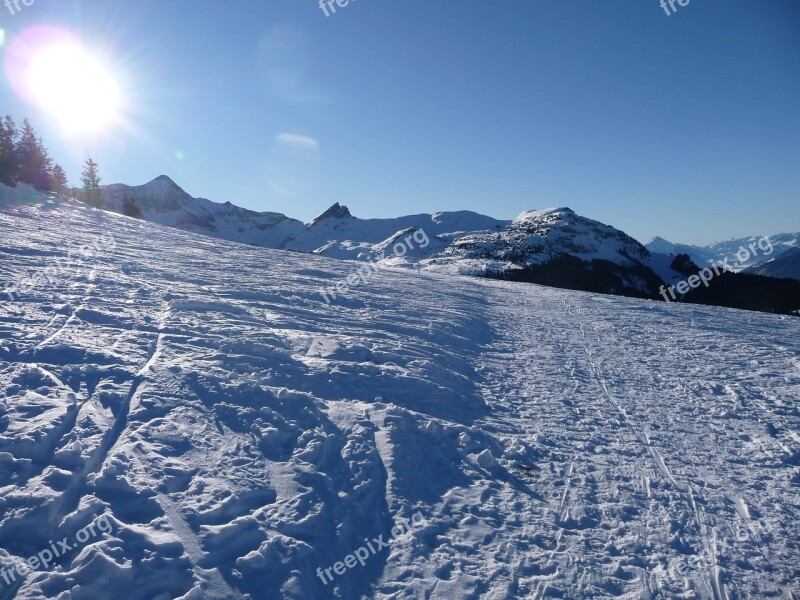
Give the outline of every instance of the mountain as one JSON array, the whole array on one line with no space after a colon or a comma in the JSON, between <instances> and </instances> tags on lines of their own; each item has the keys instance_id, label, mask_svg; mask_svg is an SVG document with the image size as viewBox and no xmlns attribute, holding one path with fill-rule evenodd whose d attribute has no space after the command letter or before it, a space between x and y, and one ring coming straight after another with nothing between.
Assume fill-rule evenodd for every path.
<instances>
[{"instance_id":1,"label":"mountain","mask_svg":"<svg viewBox=\"0 0 800 600\"><path fill-rule=\"evenodd\" d=\"M218 203L202 198L193 198L168 177L163 175L146 184L138 186L115 184L103 187L107 210L123 214L125 197L134 199L141 209L145 220L175 228L218 238L267 248L292 250L343 259L366 260L375 256L378 247L401 232L422 229L431 236L447 239L461 233L494 228L509 223L467 211L415 215L389 219L359 219L352 216L346 206L337 203L307 224L279 213L265 212L261 213L238 207L228 202Z\"/></svg>"},{"instance_id":2,"label":"mountain","mask_svg":"<svg viewBox=\"0 0 800 600\"><path fill-rule=\"evenodd\" d=\"M764 261L771 260L790 250L800 247L800 232L782 233L765 236L753 236L735 239L712 244L707 247L721 257L728 256L731 262L739 262L742 269L749 267ZM749 258L742 260L736 256L744 257L750 254ZM758 244L759 242L766 239L769 243Z\"/></svg>"},{"instance_id":3,"label":"mountain","mask_svg":"<svg viewBox=\"0 0 800 600\"><path fill-rule=\"evenodd\" d=\"M223 239L269 248L291 250L335 258L377 262L397 266L417 266L422 269L522 280L591 291L655 298L662 281L671 282L680 276L670 267L671 259L654 256L636 240L614 228L578 215L568 208L525 212L513 221L500 220L468 211L421 214L385 219L360 219L352 215L347 207L337 203L307 224L276 213L258 213L233 206L191 197L165 175L147 184L133 187L116 184L105 188L104 192L109 210L122 213L125 197L137 200L145 220Z\"/></svg>"},{"instance_id":4,"label":"mountain","mask_svg":"<svg viewBox=\"0 0 800 600\"><path fill-rule=\"evenodd\" d=\"M612 227L578 215L568 207L524 212L512 222L492 232L480 232L468 234L455 239L450 245L424 262L434 268L472 274L599 292L655 298L662 281L653 268L651 253L641 244L626 234Z\"/></svg>"},{"instance_id":5,"label":"mountain","mask_svg":"<svg viewBox=\"0 0 800 600\"><path fill-rule=\"evenodd\" d=\"M324 212L313 220L310 225L314 225L326 219L348 219L352 217L351 213L347 207L341 205L337 202Z\"/></svg>"},{"instance_id":6,"label":"mountain","mask_svg":"<svg viewBox=\"0 0 800 600\"><path fill-rule=\"evenodd\" d=\"M680 254L685 254L689 256L695 264L703 266L707 265L711 262L719 259L717 253L706 247L673 243L660 237L656 237L644 245L652 252L667 255L677 256Z\"/></svg>"},{"instance_id":7,"label":"mountain","mask_svg":"<svg viewBox=\"0 0 800 600\"><path fill-rule=\"evenodd\" d=\"M800 319L703 306L639 300L408 269L384 269L344 291L335 304L325 303L318 288L351 279L359 263L243 245L184 232L56 198L29 202L25 191L0 188L0 282L18 283L19 298L0 297L0 599L182 600L500 599L768 599L800 597L800 526L797 491L800 480ZM620 234L558 210L518 219L512 228L522 264L537 264L525 244L541 244L557 258L559 249L635 266L647 256ZM517 260L498 249L494 261Z\"/></svg>"},{"instance_id":8,"label":"mountain","mask_svg":"<svg viewBox=\"0 0 800 600\"><path fill-rule=\"evenodd\" d=\"M746 273L767 276L777 278L790 278L800 280L800 246L786 251L774 258L760 263L745 270Z\"/></svg>"},{"instance_id":9,"label":"mountain","mask_svg":"<svg viewBox=\"0 0 800 600\"><path fill-rule=\"evenodd\" d=\"M104 186L103 193L107 209L123 215L125 198L130 198L137 203L145 220L183 230L241 243L278 248L288 238L303 231L305 227L303 223L278 213L261 213L244 209L227 202L221 204L205 199L192 197L167 176L163 175L146 184L138 186L118 184Z\"/></svg>"},{"instance_id":10,"label":"mountain","mask_svg":"<svg viewBox=\"0 0 800 600\"><path fill-rule=\"evenodd\" d=\"M633 238L614 228L578 215L568 207L524 212L513 221L492 233L481 232L464 235L456 240L442 255L477 260L486 260L488 264L519 268L545 263L566 254L585 260L606 260L621 264L630 264L647 260L650 254L648 250Z\"/></svg>"},{"instance_id":11,"label":"mountain","mask_svg":"<svg viewBox=\"0 0 800 600\"><path fill-rule=\"evenodd\" d=\"M800 233L782 233L768 236L752 236L714 243L704 247L698 246L672 243L660 237L654 238L645 245L651 252L676 256L680 254L687 254L694 263L702 267L715 263L725 262L730 271L740 271L764 261L773 259L785 252L794 248L800 247Z\"/></svg>"},{"instance_id":12,"label":"mountain","mask_svg":"<svg viewBox=\"0 0 800 600\"><path fill-rule=\"evenodd\" d=\"M420 251L423 258L440 251L461 236L475 231L496 230L510 223L468 211L445 212L412 215L385 219L361 219L352 216L348 210L337 203L311 222L300 232L288 239L282 246L288 249L336 258L359 260L375 259L403 234L413 231L423 231L429 242Z\"/></svg>"},{"instance_id":13,"label":"mountain","mask_svg":"<svg viewBox=\"0 0 800 600\"><path fill-rule=\"evenodd\" d=\"M384 219L359 219L338 202L307 224L278 213L249 211L227 202L219 203L192 197L167 176L161 176L143 186L111 185L103 190L110 211L140 213L143 220L238 243L328 257L360 261L369 265L359 269L362 278L371 271L387 267L413 268L420 271L461 274L532 283L583 291L652 299L668 299L792 314L797 314L796 291L790 285L751 278L727 278L717 285L719 289L688 294L676 288L702 268L694 265L689 254L671 254L683 248L660 238L651 241L649 250L627 234L608 225L583 217L566 207L524 212L512 221L500 220L468 211L421 214ZM715 247L722 252L747 241L753 256L773 254L796 243L796 236L775 236L776 245L767 247L767 238L732 241ZM319 290L327 301L335 300L343 293L325 285ZM739 263L727 264L727 268L736 271ZM758 297L753 298L752 286L758 287Z\"/></svg>"}]
</instances>

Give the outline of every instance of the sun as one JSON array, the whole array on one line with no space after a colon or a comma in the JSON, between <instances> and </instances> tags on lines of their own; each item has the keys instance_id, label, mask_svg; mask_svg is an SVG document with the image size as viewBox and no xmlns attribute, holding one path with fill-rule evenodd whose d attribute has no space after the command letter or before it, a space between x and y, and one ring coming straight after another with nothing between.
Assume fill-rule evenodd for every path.
<instances>
[{"instance_id":1,"label":"sun","mask_svg":"<svg viewBox=\"0 0 800 600\"><path fill-rule=\"evenodd\" d=\"M79 45L72 43L59 43L41 47L31 58L28 67L27 83L34 100L55 117L66 130L77 132L97 132L105 127L118 116L120 100L119 90L114 79L99 61L85 52Z\"/></svg>"}]
</instances>

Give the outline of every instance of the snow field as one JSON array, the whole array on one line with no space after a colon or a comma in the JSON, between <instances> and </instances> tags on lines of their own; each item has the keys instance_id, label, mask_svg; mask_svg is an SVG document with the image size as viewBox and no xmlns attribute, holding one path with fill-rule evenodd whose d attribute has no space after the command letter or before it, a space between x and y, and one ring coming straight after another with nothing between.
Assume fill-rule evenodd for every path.
<instances>
[{"instance_id":1,"label":"snow field","mask_svg":"<svg viewBox=\"0 0 800 600\"><path fill-rule=\"evenodd\" d=\"M731 310L650 302L387 268L327 305L318 290L352 274L355 263L236 245L59 202L19 206L0 207L0 283L45 267L75 245L110 234L117 243L73 271L0 307L0 567L25 558L104 516L114 529L10 586L0 586L0 598L449 598L792 598L800 594L798 400L800 396L800 320ZM425 524L326 584L316 575L376 537L391 538L396 523L420 513Z\"/></svg>"}]
</instances>

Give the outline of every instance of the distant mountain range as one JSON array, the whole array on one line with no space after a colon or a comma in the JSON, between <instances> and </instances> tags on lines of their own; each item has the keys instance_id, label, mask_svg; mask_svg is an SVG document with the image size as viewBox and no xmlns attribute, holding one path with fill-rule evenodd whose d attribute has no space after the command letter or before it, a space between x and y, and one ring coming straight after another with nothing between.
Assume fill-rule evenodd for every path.
<instances>
[{"instance_id":1,"label":"distant mountain range","mask_svg":"<svg viewBox=\"0 0 800 600\"><path fill-rule=\"evenodd\" d=\"M340 259L366 260L379 254L376 248L402 230L423 229L431 238L473 231L501 228L509 223L467 211L416 215L387 219L359 219L352 216L347 208L337 203L307 224L279 213L266 212L260 213L235 206L228 202L222 204L190 196L167 176L161 176L146 184L137 187L118 184L106 186L103 191L107 209L123 214L123 202L126 197L135 199L142 211L144 219L164 225L250 245L312 253Z\"/></svg>"},{"instance_id":2,"label":"distant mountain range","mask_svg":"<svg viewBox=\"0 0 800 600\"><path fill-rule=\"evenodd\" d=\"M794 233L784 233L767 236L754 236L729 240L704 246L699 246L673 243L660 237L654 238L645 245L651 252L672 255L687 254L693 262L702 267L718 262L727 260L727 264L735 271L742 271L758 264L776 260L779 256L791 250L800 248L800 232ZM765 242L758 243L766 237L769 241L769 245Z\"/></svg>"},{"instance_id":3,"label":"distant mountain range","mask_svg":"<svg viewBox=\"0 0 800 600\"><path fill-rule=\"evenodd\" d=\"M304 227L302 223L278 213L250 211L227 202L221 204L205 199L192 197L167 176L161 176L144 185L132 186L121 184L108 185L102 189L107 209L124 215L123 202L126 197L135 200L141 210L144 219L159 224L226 240L267 247L277 247L289 237L302 231Z\"/></svg>"},{"instance_id":4,"label":"distant mountain range","mask_svg":"<svg viewBox=\"0 0 800 600\"><path fill-rule=\"evenodd\" d=\"M120 184L106 186L103 191L107 209L124 215L134 203L145 220L226 240L257 246L395 266L531 282L579 290L655 299L664 298L664 289L683 280L711 262L731 257L760 238L744 238L703 247L675 244L658 237L645 246L618 229L576 214L567 207L525 212L513 220L500 220L468 211L410 215L386 219L360 219L352 215L346 206L336 203L308 224L275 212L256 212L230 204L192 197L167 176L161 176L139 187ZM761 252L734 269L745 269L764 259L772 261L750 278L726 278L724 298L702 294L697 290L681 296L681 300L737 306L740 301L727 296L748 297L740 306L760 310L800 311L800 291L783 283L770 297L780 298L780 302L758 303L741 291L757 282L761 289L772 290L774 280L759 275L796 272L779 257L798 246L799 234L769 236L774 250L768 257ZM783 301L795 293L799 301Z\"/></svg>"},{"instance_id":5,"label":"distant mountain range","mask_svg":"<svg viewBox=\"0 0 800 600\"><path fill-rule=\"evenodd\" d=\"M134 199L146 220L227 240L265 247L317 254L333 258L383 262L395 266L416 266L420 269L537 281L537 272L545 266L564 259L576 261L570 268L574 282L564 282L564 287L655 298L662 283L677 280L681 274L670 267L671 257L655 256L636 240L617 229L578 215L568 207L526 212L513 221L501 220L467 211L412 215L386 219L358 219L346 207L337 203L307 224L278 213L257 213L226 203L222 204L190 196L168 177L162 176L142 186L112 185L103 188L107 209L123 214L125 198ZM399 241L419 231L413 251L403 250Z\"/></svg>"}]
</instances>

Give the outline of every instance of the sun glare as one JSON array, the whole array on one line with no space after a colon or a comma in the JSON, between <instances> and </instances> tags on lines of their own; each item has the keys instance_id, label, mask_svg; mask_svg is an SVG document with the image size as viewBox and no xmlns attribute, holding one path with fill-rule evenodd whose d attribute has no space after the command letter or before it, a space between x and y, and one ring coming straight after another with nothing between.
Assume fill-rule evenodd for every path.
<instances>
[{"instance_id":1,"label":"sun glare","mask_svg":"<svg viewBox=\"0 0 800 600\"><path fill-rule=\"evenodd\" d=\"M117 116L120 98L117 86L113 78L100 62L85 52L79 45L66 43L46 46L38 50L29 63L28 72L28 85L35 101L48 111L68 130L79 132L92 132L100 130Z\"/></svg>"}]
</instances>

